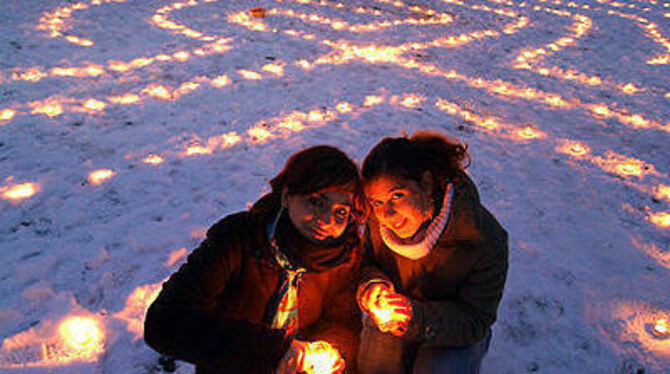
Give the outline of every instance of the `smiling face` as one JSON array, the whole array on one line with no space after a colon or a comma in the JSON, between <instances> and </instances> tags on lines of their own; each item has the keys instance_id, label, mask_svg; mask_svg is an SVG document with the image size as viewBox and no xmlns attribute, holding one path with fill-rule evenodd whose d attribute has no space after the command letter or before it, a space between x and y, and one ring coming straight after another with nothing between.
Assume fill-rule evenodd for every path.
<instances>
[{"instance_id":1,"label":"smiling face","mask_svg":"<svg viewBox=\"0 0 670 374\"><path fill-rule=\"evenodd\" d=\"M343 188L334 188L319 191L314 193L290 195L286 189L282 192L282 204L288 211L289 217L295 228L307 239L313 242L318 243L339 238L344 232L352 216L353 193Z\"/></svg>"},{"instance_id":2,"label":"smiling face","mask_svg":"<svg viewBox=\"0 0 670 374\"><path fill-rule=\"evenodd\" d=\"M426 172L420 183L404 178L388 176L378 176L366 183L365 191L374 213L379 223L390 230L399 237L404 239L413 237L419 230L423 223L431 219L433 211L432 199L430 194L432 182L430 173Z\"/></svg>"}]
</instances>

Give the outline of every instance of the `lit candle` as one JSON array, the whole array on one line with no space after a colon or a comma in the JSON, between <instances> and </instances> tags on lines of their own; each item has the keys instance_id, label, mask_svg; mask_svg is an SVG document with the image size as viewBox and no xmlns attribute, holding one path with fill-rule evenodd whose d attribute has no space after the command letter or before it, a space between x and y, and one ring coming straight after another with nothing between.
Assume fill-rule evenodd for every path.
<instances>
[{"instance_id":1,"label":"lit candle","mask_svg":"<svg viewBox=\"0 0 670 374\"><path fill-rule=\"evenodd\" d=\"M666 337L668 334L668 323L666 319L664 318L660 318L662 319L657 320L653 328L653 333L658 337Z\"/></svg>"}]
</instances>

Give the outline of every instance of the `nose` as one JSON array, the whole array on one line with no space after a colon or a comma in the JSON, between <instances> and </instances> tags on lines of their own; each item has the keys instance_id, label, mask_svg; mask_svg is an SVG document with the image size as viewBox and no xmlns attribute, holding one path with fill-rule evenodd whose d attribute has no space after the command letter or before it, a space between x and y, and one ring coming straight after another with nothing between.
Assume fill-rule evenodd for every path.
<instances>
[{"instance_id":1,"label":"nose","mask_svg":"<svg viewBox=\"0 0 670 374\"><path fill-rule=\"evenodd\" d=\"M389 203L385 204L382 210L382 217L384 218L388 218L393 216L397 213L396 212L393 205L394 204Z\"/></svg>"},{"instance_id":2,"label":"nose","mask_svg":"<svg viewBox=\"0 0 670 374\"><path fill-rule=\"evenodd\" d=\"M319 223L323 226L329 226L333 220L332 213L329 209L324 209L318 214L317 218Z\"/></svg>"}]
</instances>

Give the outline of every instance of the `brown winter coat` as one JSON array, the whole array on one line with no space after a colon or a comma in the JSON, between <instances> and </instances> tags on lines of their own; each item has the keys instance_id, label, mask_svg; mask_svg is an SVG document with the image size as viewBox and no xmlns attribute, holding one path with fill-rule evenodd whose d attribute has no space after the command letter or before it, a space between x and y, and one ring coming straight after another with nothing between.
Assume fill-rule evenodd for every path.
<instances>
[{"instance_id":1,"label":"brown winter coat","mask_svg":"<svg viewBox=\"0 0 670 374\"><path fill-rule=\"evenodd\" d=\"M275 217L278 209L277 202L265 197L252 210L227 216L208 230L206 238L189 256L187 262L163 285L163 289L148 311L145 323L145 340L149 346L162 353L195 364L197 373L271 373L287 350L290 344L281 330L270 329L272 304L278 301L276 291L281 284L283 271L272 257L267 236L267 226ZM355 302L351 278L359 271L360 247L355 228L347 231L348 239L337 254L315 268L310 268L302 277L298 287L299 340L326 340L342 353L350 372L354 372L360 327L360 315ZM295 248L297 254L303 248Z\"/></svg>"},{"instance_id":2,"label":"brown winter coat","mask_svg":"<svg viewBox=\"0 0 670 374\"><path fill-rule=\"evenodd\" d=\"M485 337L490 327L496 320L497 308L502 296L508 267L508 245L507 234L492 214L481 205L476 187L466 174L462 173L454 181L454 193L447 224L444 231L427 257L416 260L411 260L395 253L385 246L379 232L379 223L372 216L368 224L368 238L361 284L366 284L369 280L381 278L393 284L397 292L411 298L414 314L405 337L407 341L433 346L466 347Z\"/></svg>"}]
</instances>

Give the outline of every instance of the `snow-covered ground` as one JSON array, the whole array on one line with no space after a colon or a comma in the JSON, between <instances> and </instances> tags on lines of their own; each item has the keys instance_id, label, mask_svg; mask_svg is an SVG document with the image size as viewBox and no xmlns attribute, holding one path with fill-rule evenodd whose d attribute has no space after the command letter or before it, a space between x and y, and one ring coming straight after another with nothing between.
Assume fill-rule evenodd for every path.
<instances>
[{"instance_id":1,"label":"snow-covered ground","mask_svg":"<svg viewBox=\"0 0 670 374\"><path fill-rule=\"evenodd\" d=\"M659 1L431 1L351 0L215 1L93 0L85 1L7 0L0 2L0 274L0 371L11 373L39 372L152 373L161 371L157 355L141 340L143 312L163 280L171 274L203 237L206 228L224 215L244 209L268 189L267 183L290 154L306 146L325 143L340 147L359 162L381 137L432 128L468 142L473 161L469 170L485 203L511 234L511 265L492 345L484 364L484 373L670 373L670 339L654 335L655 322L670 315L670 3ZM76 315L96 324L77 334L77 325L59 324ZM192 373L192 366L178 362L178 372Z\"/></svg>"}]
</instances>

